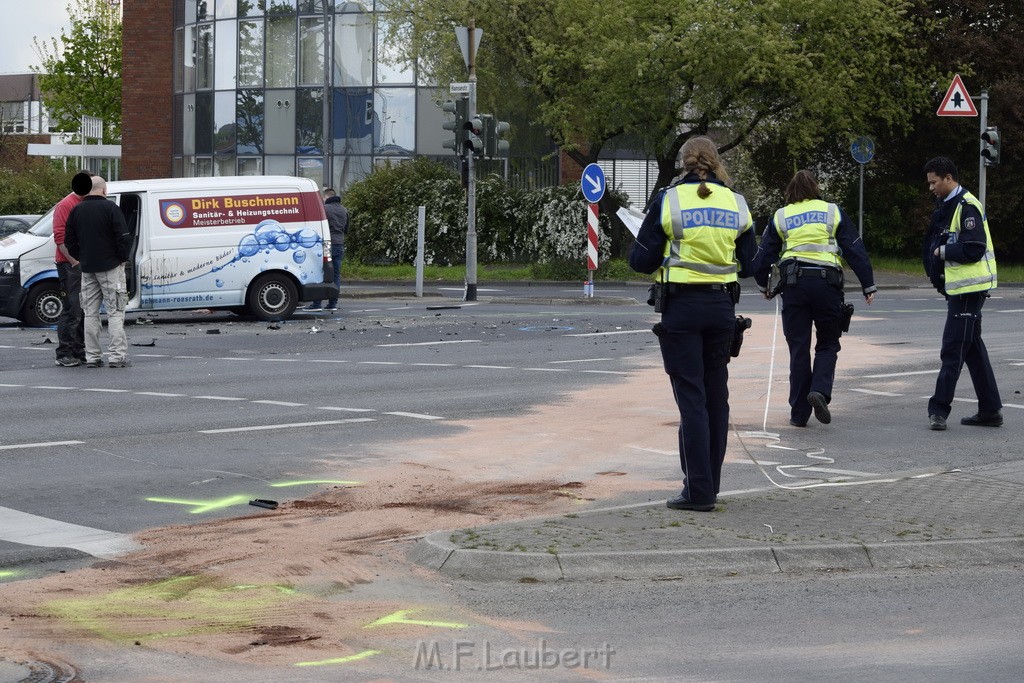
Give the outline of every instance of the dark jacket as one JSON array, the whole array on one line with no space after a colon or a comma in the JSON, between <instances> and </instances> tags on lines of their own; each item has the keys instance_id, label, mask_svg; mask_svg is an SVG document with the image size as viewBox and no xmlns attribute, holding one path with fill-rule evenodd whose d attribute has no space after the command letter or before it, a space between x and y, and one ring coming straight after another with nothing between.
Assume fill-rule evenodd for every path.
<instances>
[{"instance_id":1,"label":"dark jacket","mask_svg":"<svg viewBox=\"0 0 1024 683\"><path fill-rule=\"evenodd\" d=\"M336 196L332 196L325 200L325 210L329 225L331 241L335 243L343 244L345 236L348 230L349 216L347 208L342 205L340 197Z\"/></svg>"},{"instance_id":2,"label":"dark jacket","mask_svg":"<svg viewBox=\"0 0 1024 683\"><path fill-rule=\"evenodd\" d=\"M858 278L865 296L877 291L873 278L873 270L863 242L845 211L839 208L840 222L835 234L842 258L847 262ZM764 231L754 264L754 277L762 291L766 286L771 266L779 261L784 243L773 218Z\"/></svg>"},{"instance_id":3,"label":"dark jacket","mask_svg":"<svg viewBox=\"0 0 1024 683\"><path fill-rule=\"evenodd\" d=\"M81 264L83 272L105 272L115 268L128 260L131 246L131 238L122 211L115 203L100 195L88 195L73 210L67 220L64 243L68 250Z\"/></svg>"},{"instance_id":4,"label":"dark jacket","mask_svg":"<svg viewBox=\"0 0 1024 683\"><path fill-rule=\"evenodd\" d=\"M666 187L656 194L647 207L646 215L629 256L629 265L635 272L652 274L664 263L664 249L668 239L661 222L662 204ZM745 278L752 274L752 261L756 248L756 241L752 227L739 235L736 241L736 257L738 265L738 277ZM673 187L681 183L700 183L700 177L691 173L672 183L669 188ZM713 185L725 186L713 174L706 182Z\"/></svg>"},{"instance_id":5,"label":"dark jacket","mask_svg":"<svg viewBox=\"0 0 1024 683\"><path fill-rule=\"evenodd\" d=\"M922 261L925 272L933 285L939 292L945 294L944 285L944 258L933 255L936 248L945 247L943 254L946 260L962 263L974 263L984 257L988 247L982 216L975 207L965 202L961 196L966 192L962 186L958 186L955 195L947 200L937 200L922 246ZM961 202L964 206L961 212L959 233L956 242L948 243L950 223L956 208Z\"/></svg>"}]
</instances>

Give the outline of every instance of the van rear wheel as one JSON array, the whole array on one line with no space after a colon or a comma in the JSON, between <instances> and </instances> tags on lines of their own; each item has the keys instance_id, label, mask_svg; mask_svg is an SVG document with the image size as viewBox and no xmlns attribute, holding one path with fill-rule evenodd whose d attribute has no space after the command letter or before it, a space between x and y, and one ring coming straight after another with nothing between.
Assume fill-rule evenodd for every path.
<instances>
[{"instance_id":1,"label":"van rear wheel","mask_svg":"<svg viewBox=\"0 0 1024 683\"><path fill-rule=\"evenodd\" d=\"M21 310L21 319L26 325L34 327L45 327L56 325L63 310L63 302L60 296L59 283L55 280L47 280L35 284L31 287Z\"/></svg>"},{"instance_id":2,"label":"van rear wheel","mask_svg":"<svg viewBox=\"0 0 1024 683\"><path fill-rule=\"evenodd\" d=\"M248 291L247 300L248 307L257 318L266 321L274 321L288 318L294 311L297 305L297 290L295 284L285 276L277 274L266 274L256 279L251 285Z\"/></svg>"}]
</instances>

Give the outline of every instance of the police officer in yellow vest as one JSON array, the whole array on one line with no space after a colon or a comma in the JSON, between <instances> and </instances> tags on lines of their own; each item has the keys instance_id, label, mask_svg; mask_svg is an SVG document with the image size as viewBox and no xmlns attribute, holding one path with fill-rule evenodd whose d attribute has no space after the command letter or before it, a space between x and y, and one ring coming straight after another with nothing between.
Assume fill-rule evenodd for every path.
<instances>
[{"instance_id":1,"label":"police officer in yellow vest","mask_svg":"<svg viewBox=\"0 0 1024 683\"><path fill-rule=\"evenodd\" d=\"M679 154L683 176L653 197L628 260L636 272L656 273L654 305L662 317L655 329L680 416L679 447L684 483L680 494L666 502L671 509L714 511L726 449L729 417L727 365L736 328L735 303L739 295L738 277L748 277L756 246L751 216L744 198L730 189L731 182L714 143L704 136L687 139Z\"/></svg>"},{"instance_id":2,"label":"police officer in yellow vest","mask_svg":"<svg viewBox=\"0 0 1024 683\"><path fill-rule=\"evenodd\" d=\"M863 243L848 216L837 205L820 200L818 183L811 171L801 170L796 173L785 190L784 197L787 205L777 211L764 233L754 264L754 275L761 291L765 293L771 267L777 263L782 284L782 322L790 354L790 424L805 428L812 411L818 421L827 424L831 422L830 403L844 319L843 271L839 256L843 256L856 274L866 301L871 305L876 290L872 268ZM811 340L812 324L816 335L813 364L811 360Z\"/></svg>"},{"instance_id":3,"label":"police officer in yellow vest","mask_svg":"<svg viewBox=\"0 0 1024 683\"><path fill-rule=\"evenodd\" d=\"M925 239L922 257L925 269L936 288L947 297L947 315L940 354L941 366L934 393L928 402L929 427L933 430L945 430L956 387L963 365L967 365L978 401L978 410L975 415L960 419L963 425L999 427L1003 424L1001 399L987 351L981 336L981 310L990 290L997 286L997 273L992 240L983 206L972 194L959 185L957 168L949 158L937 157L928 161L924 168L929 188L938 200Z\"/></svg>"}]
</instances>

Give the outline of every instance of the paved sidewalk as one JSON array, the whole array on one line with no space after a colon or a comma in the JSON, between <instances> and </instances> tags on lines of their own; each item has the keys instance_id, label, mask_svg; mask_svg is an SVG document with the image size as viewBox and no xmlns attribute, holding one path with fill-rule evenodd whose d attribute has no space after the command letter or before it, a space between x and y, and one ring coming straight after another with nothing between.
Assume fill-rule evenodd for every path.
<instances>
[{"instance_id":1,"label":"paved sidewalk","mask_svg":"<svg viewBox=\"0 0 1024 683\"><path fill-rule=\"evenodd\" d=\"M979 472L909 473L886 475L892 482L797 490L774 489L720 496L716 512L704 513L669 510L663 501L605 507L557 517L435 533L424 538L409 552L412 560L449 576L474 580L537 581L625 578L661 578L699 574L711 575L1024 563L1024 460Z\"/></svg>"}]
</instances>

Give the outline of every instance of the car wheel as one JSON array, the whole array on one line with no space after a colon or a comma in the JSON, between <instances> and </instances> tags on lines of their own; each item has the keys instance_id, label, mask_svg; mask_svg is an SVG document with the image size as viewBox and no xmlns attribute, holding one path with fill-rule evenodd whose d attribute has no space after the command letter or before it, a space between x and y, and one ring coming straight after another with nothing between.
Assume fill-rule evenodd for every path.
<instances>
[{"instance_id":1,"label":"car wheel","mask_svg":"<svg viewBox=\"0 0 1024 683\"><path fill-rule=\"evenodd\" d=\"M47 280L35 284L31 287L21 310L21 319L26 325L34 327L46 327L56 325L63 310L63 302L60 295L59 285L56 280Z\"/></svg>"},{"instance_id":2,"label":"car wheel","mask_svg":"<svg viewBox=\"0 0 1024 683\"><path fill-rule=\"evenodd\" d=\"M268 321L282 320L288 318L294 311L297 305L297 290L295 284L286 276L279 274L266 274L253 281L249 288L247 300L248 306L254 316L261 320Z\"/></svg>"}]
</instances>

